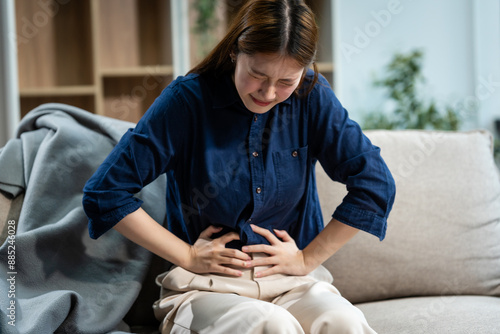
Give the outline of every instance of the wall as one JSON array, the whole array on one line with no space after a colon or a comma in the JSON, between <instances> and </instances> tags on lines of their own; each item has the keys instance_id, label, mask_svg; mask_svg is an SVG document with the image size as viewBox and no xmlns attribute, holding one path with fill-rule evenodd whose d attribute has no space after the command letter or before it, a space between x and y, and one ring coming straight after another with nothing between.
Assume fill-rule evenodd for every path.
<instances>
[{"instance_id":1,"label":"wall","mask_svg":"<svg viewBox=\"0 0 500 334\"><path fill-rule=\"evenodd\" d=\"M423 92L426 99L434 98L440 105L452 105L467 120L462 129L485 128L493 132L493 120L500 117L500 0L334 0L335 36L334 46L335 60L335 90L340 100L356 121L361 122L363 115L372 111L385 110L389 108L382 89L373 87L373 77L381 77L384 73L384 68L390 61L395 52L406 52L418 48L424 51L424 61L423 72L426 82Z\"/></svg>"}]
</instances>

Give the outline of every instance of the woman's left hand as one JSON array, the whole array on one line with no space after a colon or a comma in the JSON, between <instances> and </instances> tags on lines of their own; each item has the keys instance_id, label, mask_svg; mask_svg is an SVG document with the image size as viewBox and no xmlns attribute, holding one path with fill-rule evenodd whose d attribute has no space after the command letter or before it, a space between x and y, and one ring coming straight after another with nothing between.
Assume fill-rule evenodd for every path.
<instances>
[{"instance_id":1,"label":"woman's left hand","mask_svg":"<svg viewBox=\"0 0 500 334\"><path fill-rule=\"evenodd\" d=\"M244 246L241 251L248 253L253 253L260 252L268 254L268 257L259 258L251 260L251 267L262 266L271 266L271 267L255 274L256 277L263 277L275 274L284 274L300 276L306 275L311 271L307 269L303 253L297 246L295 242L285 230L274 230L276 236L268 230L251 224L252 229L254 232L263 236L269 241L270 245L264 245L264 244ZM277 235L281 240L276 237Z\"/></svg>"}]
</instances>

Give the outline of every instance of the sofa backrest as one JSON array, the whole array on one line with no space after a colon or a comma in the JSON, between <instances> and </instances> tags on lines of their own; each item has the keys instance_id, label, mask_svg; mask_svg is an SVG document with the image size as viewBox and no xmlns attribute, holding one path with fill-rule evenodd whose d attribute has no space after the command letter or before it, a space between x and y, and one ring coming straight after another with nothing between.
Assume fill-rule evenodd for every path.
<instances>
[{"instance_id":1,"label":"sofa backrest","mask_svg":"<svg viewBox=\"0 0 500 334\"><path fill-rule=\"evenodd\" d=\"M407 130L401 131L374 130L365 132L372 142L378 146L396 181L396 200L388 221L388 230L385 240L381 242L371 235L361 232L337 253L324 263L330 269L335 279L334 284L346 298L355 303L411 296L446 295L500 295L500 175L492 157L492 137L488 132L480 131L463 133ZM329 221L335 208L346 194L345 186L331 181L318 164L317 169L317 184L325 222Z\"/></svg>"}]
</instances>

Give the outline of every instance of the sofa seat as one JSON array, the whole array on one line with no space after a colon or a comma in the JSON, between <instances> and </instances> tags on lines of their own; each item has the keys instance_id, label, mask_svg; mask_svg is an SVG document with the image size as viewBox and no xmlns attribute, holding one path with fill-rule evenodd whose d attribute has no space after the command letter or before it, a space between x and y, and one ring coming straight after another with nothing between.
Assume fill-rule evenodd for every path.
<instances>
[{"instance_id":1,"label":"sofa seat","mask_svg":"<svg viewBox=\"0 0 500 334\"><path fill-rule=\"evenodd\" d=\"M435 297L420 297L404 298L358 304L356 306L362 310L371 326L379 333L390 334L419 333L434 334L497 334L500 327L500 298L484 296L437 296Z\"/></svg>"}]
</instances>

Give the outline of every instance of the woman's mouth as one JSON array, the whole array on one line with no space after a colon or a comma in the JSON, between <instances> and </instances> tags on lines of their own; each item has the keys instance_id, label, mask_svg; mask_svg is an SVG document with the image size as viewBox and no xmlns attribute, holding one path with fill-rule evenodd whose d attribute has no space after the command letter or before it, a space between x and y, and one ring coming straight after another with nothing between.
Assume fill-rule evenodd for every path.
<instances>
[{"instance_id":1,"label":"woman's mouth","mask_svg":"<svg viewBox=\"0 0 500 334\"><path fill-rule=\"evenodd\" d=\"M257 99L250 95L251 99L252 97L253 102L259 106L265 107L271 104L271 102L267 102L261 101Z\"/></svg>"}]
</instances>

